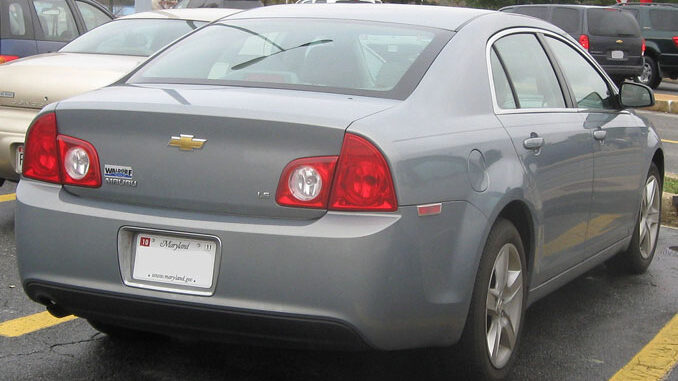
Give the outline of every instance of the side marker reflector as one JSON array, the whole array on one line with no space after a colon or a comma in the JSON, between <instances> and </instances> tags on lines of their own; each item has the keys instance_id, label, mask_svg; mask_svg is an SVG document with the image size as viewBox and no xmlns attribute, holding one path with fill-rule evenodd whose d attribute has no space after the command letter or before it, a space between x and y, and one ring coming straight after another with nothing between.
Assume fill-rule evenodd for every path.
<instances>
[{"instance_id":1,"label":"side marker reflector","mask_svg":"<svg viewBox=\"0 0 678 381\"><path fill-rule=\"evenodd\" d=\"M437 215L441 213L442 208L442 204L440 203L436 203L434 204L430 204L417 206L418 216L426 216Z\"/></svg>"}]
</instances>

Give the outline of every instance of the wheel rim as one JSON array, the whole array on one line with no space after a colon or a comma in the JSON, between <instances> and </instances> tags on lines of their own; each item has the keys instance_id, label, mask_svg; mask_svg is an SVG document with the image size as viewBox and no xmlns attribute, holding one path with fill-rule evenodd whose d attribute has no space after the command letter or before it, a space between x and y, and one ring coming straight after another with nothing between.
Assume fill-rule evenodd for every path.
<instances>
[{"instance_id":1,"label":"wheel rim","mask_svg":"<svg viewBox=\"0 0 678 381\"><path fill-rule=\"evenodd\" d=\"M517 335L521 322L523 298L524 298L522 265L519 253L515 245L507 243L500 250L493 267L488 287L486 306L486 340L489 357L493 365L497 368L501 368L507 364L516 346Z\"/></svg>"},{"instance_id":2,"label":"wheel rim","mask_svg":"<svg viewBox=\"0 0 678 381\"><path fill-rule=\"evenodd\" d=\"M652 66L647 62L645 62L640 76L638 78L639 82L643 83L644 84L648 84L652 75Z\"/></svg>"},{"instance_id":3,"label":"wheel rim","mask_svg":"<svg viewBox=\"0 0 678 381\"><path fill-rule=\"evenodd\" d=\"M639 224L639 238L640 252L643 259L647 259L651 256L656 240L659 227L660 213L660 207L661 197L659 193L659 183L655 176L650 176L645 185L642 197L641 206L641 212Z\"/></svg>"}]
</instances>

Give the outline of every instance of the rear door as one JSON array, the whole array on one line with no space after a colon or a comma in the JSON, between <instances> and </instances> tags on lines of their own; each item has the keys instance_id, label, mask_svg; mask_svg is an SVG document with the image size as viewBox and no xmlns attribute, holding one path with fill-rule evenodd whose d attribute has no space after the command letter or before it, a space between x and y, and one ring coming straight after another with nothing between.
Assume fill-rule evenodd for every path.
<instances>
[{"instance_id":1,"label":"rear door","mask_svg":"<svg viewBox=\"0 0 678 381\"><path fill-rule=\"evenodd\" d=\"M635 66L639 69L643 66L642 51L642 39L638 23L633 16L616 8L588 8L586 14L589 43L590 43L589 52L605 69L609 74L615 74L615 68L623 66Z\"/></svg>"},{"instance_id":2,"label":"rear door","mask_svg":"<svg viewBox=\"0 0 678 381\"><path fill-rule=\"evenodd\" d=\"M512 140L518 156L522 162L529 188L527 197L531 199L537 211L537 240L534 269L535 285L542 283L576 264L579 258L588 253L587 236L593 177L593 141L590 130L585 128L583 116L568 106L571 100L563 94L559 79L536 34L527 32L504 35L494 42L490 54L496 100L496 113Z\"/></svg>"}]
</instances>

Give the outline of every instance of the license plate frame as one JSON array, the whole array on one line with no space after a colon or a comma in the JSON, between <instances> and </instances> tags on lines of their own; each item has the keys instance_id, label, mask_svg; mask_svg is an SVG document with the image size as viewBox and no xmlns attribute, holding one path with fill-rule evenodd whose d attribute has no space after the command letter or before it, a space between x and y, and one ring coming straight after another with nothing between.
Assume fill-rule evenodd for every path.
<instances>
[{"instance_id":1,"label":"license plate frame","mask_svg":"<svg viewBox=\"0 0 678 381\"><path fill-rule=\"evenodd\" d=\"M624 51L620 50L612 50L610 53L611 60L612 59L614 59L619 60L624 59Z\"/></svg>"},{"instance_id":2,"label":"license plate frame","mask_svg":"<svg viewBox=\"0 0 678 381\"><path fill-rule=\"evenodd\" d=\"M24 146L23 144L19 144L16 148L15 155L15 170L17 174L21 174L22 172L24 153Z\"/></svg>"},{"instance_id":3,"label":"license plate frame","mask_svg":"<svg viewBox=\"0 0 678 381\"><path fill-rule=\"evenodd\" d=\"M118 233L118 252L120 269L124 284L128 286L175 293L209 296L214 294L218 277L221 259L221 242L218 237L204 234L132 227L127 226L121 228ZM206 258L199 259L192 250L168 250L166 246L161 250L157 247L141 246L141 238L156 239L155 246L159 245L157 239L172 241L172 243L209 243L214 246ZM195 259L201 264L196 265L191 264ZM158 257L163 258L162 264L157 262ZM175 251L182 251L178 255Z\"/></svg>"}]
</instances>

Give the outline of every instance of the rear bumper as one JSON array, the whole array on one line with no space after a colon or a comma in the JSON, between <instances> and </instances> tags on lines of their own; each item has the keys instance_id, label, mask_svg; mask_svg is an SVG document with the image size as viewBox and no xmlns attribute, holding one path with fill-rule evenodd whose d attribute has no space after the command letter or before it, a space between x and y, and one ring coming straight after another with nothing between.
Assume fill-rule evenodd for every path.
<instances>
[{"instance_id":1,"label":"rear bumper","mask_svg":"<svg viewBox=\"0 0 678 381\"><path fill-rule=\"evenodd\" d=\"M44 303L49 299L66 312L93 319L175 335L188 334L198 337L244 338L248 340L311 344L332 347L370 347L387 350L450 345L458 341L464 326L479 257L488 221L476 208L465 202L446 202L439 216L417 217L416 207L402 207L395 213L328 213L317 220L282 220L191 213L89 200L74 196L59 186L22 179L17 190L16 224L17 258L25 290L31 299ZM121 273L129 271L119 260L118 234L127 226L216 236L222 243L214 293L208 297L127 286Z\"/></svg>"},{"instance_id":2,"label":"rear bumper","mask_svg":"<svg viewBox=\"0 0 678 381\"><path fill-rule=\"evenodd\" d=\"M643 67L642 65L638 66L632 65L602 65L603 68L609 76L613 76L634 77L639 75L642 73Z\"/></svg>"}]
</instances>

